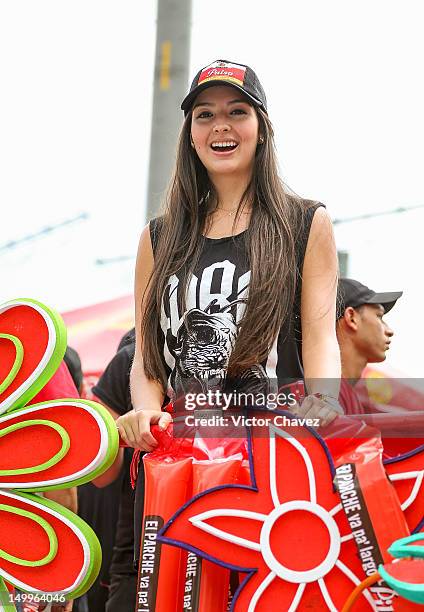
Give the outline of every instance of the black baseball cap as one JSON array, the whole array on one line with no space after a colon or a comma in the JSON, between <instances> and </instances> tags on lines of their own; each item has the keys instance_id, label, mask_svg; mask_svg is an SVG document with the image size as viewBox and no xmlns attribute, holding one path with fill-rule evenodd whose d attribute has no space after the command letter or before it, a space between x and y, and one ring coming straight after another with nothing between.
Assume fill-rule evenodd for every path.
<instances>
[{"instance_id":1,"label":"black baseball cap","mask_svg":"<svg viewBox=\"0 0 424 612\"><path fill-rule=\"evenodd\" d=\"M356 280L345 278L340 278L338 285L338 300L340 307L338 319L343 315L344 311L347 307L351 307L356 308L365 304L382 304L385 314L392 309L398 299L402 296L403 292L382 292L378 293L370 289Z\"/></svg>"},{"instance_id":2,"label":"black baseball cap","mask_svg":"<svg viewBox=\"0 0 424 612\"><path fill-rule=\"evenodd\" d=\"M181 104L181 109L187 114L198 94L209 87L219 85L228 85L233 87L244 93L247 98L256 106L261 107L266 113L267 109L267 103L265 93L255 72L248 66L224 60L216 60L215 62L199 70L192 82L189 92Z\"/></svg>"}]
</instances>

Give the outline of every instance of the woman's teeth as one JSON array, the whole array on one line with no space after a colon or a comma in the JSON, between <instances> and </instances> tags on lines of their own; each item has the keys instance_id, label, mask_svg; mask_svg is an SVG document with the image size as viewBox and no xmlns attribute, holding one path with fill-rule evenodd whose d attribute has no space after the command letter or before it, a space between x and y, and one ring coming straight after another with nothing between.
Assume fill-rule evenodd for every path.
<instances>
[{"instance_id":1,"label":"woman's teeth","mask_svg":"<svg viewBox=\"0 0 424 612\"><path fill-rule=\"evenodd\" d=\"M237 145L237 143L233 141L230 141L226 142L216 142L211 144L212 149L234 149Z\"/></svg>"}]
</instances>

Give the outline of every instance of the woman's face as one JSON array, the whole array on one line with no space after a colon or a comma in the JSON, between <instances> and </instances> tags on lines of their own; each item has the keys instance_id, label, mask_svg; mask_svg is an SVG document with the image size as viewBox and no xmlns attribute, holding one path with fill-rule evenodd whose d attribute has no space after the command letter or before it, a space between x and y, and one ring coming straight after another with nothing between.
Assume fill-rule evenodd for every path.
<instances>
[{"instance_id":1,"label":"woman's face","mask_svg":"<svg viewBox=\"0 0 424 612\"><path fill-rule=\"evenodd\" d=\"M224 174L233 174L248 178L251 176L258 142L258 118L253 106L248 103L242 93L235 88L228 86L214 86L208 88L199 94L195 100L193 106L191 130L192 138L197 155L207 170L211 179Z\"/></svg>"}]
</instances>

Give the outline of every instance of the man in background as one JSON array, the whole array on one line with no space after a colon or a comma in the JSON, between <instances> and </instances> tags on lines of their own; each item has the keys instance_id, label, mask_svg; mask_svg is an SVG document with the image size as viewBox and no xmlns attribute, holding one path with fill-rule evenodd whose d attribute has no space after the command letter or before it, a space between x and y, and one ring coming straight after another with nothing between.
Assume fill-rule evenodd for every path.
<instances>
[{"instance_id":1,"label":"man in background","mask_svg":"<svg viewBox=\"0 0 424 612\"><path fill-rule=\"evenodd\" d=\"M368 363L379 363L384 361L394 333L383 317L391 310L402 295L402 292L376 292L355 280L342 277L339 281L338 294L338 317L336 327L337 336L341 355L342 378L341 382L339 400L346 414L363 414L367 412L376 411L376 406L371 402L367 405L360 401L359 397L355 390L355 386Z\"/></svg>"}]
</instances>

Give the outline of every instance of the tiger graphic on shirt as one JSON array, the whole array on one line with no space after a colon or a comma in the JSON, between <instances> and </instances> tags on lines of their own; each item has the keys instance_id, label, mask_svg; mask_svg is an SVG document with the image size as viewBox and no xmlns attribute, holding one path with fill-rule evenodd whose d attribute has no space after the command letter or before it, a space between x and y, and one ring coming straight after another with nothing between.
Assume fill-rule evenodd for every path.
<instances>
[{"instance_id":1,"label":"tiger graphic on shirt","mask_svg":"<svg viewBox=\"0 0 424 612\"><path fill-rule=\"evenodd\" d=\"M187 292L185 312L179 312L178 301L179 279L175 274L169 279L162 306L161 327L165 337L164 353L166 362L170 369L168 395L173 398L189 393L205 393L209 390L223 389L227 381L227 368L246 306L250 276L250 270L237 278L235 265L227 259L213 264L203 269L200 277L192 275ZM239 379L244 391L269 391L269 382L265 369L260 363L242 373Z\"/></svg>"}]
</instances>

